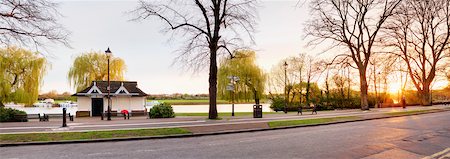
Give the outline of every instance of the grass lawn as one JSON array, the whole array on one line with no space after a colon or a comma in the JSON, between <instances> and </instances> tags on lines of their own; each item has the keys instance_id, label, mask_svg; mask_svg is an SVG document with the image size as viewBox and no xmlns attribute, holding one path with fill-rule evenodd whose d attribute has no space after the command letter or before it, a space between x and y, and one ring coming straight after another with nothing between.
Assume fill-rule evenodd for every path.
<instances>
[{"instance_id":1,"label":"grass lawn","mask_svg":"<svg viewBox=\"0 0 450 159\"><path fill-rule=\"evenodd\" d=\"M176 113L176 116L208 116L208 113ZM235 116L249 116L253 115L253 112L235 112ZM231 116L231 112L226 112L224 113L218 113L218 116ZM263 116L265 114L285 114L282 112L263 112Z\"/></svg>"},{"instance_id":2,"label":"grass lawn","mask_svg":"<svg viewBox=\"0 0 450 159\"><path fill-rule=\"evenodd\" d=\"M385 113L383 114L395 116L398 115L409 115L419 113L423 113L437 110L439 109L431 109L429 110L416 110L408 111L392 112Z\"/></svg>"},{"instance_id":3,"label":"grass lawn","mask_svg":"<svg viewBox=\"0 0 450 159\"><path fill-rule=\"evenodd\" d=\"M359 119L362 117L352 116L345 116L341 117L323 118L312 119L294 120L276 121L274 121L268 122L269 127L273 128L278 127L291 126L304 125L317 124L333 122L339 121L350 120L354 120Z\"/></svg>"},{"instance_id":4,"label":"grass lawn","mask_svg":"<svg viewBox=\"0 0 450 159\"><path fill-rule=\"evenodd\" d=\"M31 142L57 141L74 140L78 140L101 139L113 138L132 137L157 136L165 135L188 134L192 133L187 130L180 128L159 128L157 129L147 129L125 130L98 131L80 132L72 132L50 133L39 133L17 134L0 134L0 143L10 143Z\"/></svg>"},{"instance_id":5,"label":"grass lawn","mask_svg":"<svg viewBox=\"0 0 450 159\"><path fill-rule=\"evenodd\" d=\"M209 100L207 99L202 99L188 100L180 99L176 99L174 100L157 100L158 102L162 102L169 103L173 105L200 105L209 104ZM230 102L223 100L217 100L217 104L227 104ZM147 102L150 102L154 100L152 100L147 100Z\"/></svg>"},{"instance_id":6,"label":"grass lawn","mask_svg":"<svg viewBox=\"0 0 450 159\"><path fill-rule=\"evenodd\" d=\"M164 102L169 103L173 105L205 105L209 104L209 100L207 99L190 99L192 100L186 99L174 99L172 100L156 100L159 102ZM231 104L231 102L224 100L217 100L217 104ZM155 100L147 100L147 102L150 102ZM261 100L261 103L264 103L264 100ZM249 103L254 103L254 101L250 101ZM239 102L242 103L246 103L248 102Z\"/></svg>"}]
</instances>

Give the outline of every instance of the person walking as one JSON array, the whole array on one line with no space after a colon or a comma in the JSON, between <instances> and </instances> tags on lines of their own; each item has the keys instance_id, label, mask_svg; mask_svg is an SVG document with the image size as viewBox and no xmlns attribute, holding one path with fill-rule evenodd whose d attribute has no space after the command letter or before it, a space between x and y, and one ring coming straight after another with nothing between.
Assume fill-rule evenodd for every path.
<instances>
[{"instance_id":1,"label":"person walking","mask_svg":"<svg viewBox=\"0 0 450 159\"><path fill-rule=\"evenodd\" d=\"M317 105L310 103L310 107L312 107L313 108L312 113L313 115L314 113L317 114Z\"/></svg>"},{"instance_id":2,"label":"person walking","mask_svg":"<svg viewBox=\"0 0 450 159\"><path fill-rule=\"evenodd\" d=\"M297 115L300 115L298 114L302 115L302 104L300 104L298 108L298 112Z\"/></svg>"},{"instance_id":3,"label":"person walking","mask_svg":"<svg viewBox=\"0 0 450 159\"><path fill-rule=\"evenodd\" d=\"M406 107L406 101L405 96L402 96L401 103L404 110Z\"/></svg>"}]
</instances>

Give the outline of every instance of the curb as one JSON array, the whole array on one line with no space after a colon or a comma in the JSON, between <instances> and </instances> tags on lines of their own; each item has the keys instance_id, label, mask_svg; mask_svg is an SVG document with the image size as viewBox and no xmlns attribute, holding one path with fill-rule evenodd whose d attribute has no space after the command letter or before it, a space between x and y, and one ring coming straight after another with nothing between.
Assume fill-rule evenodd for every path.
<instances>
[{"instance_id":1,"label":"curb","mask_svg":"<svg viewBox=\"0 0 450 159\"><path fill-rule=\"evenodd\" d=\"M433 110L426 112L419 112L410 114L400 115L384 116L371 118L367 118L352 120L348 120L331 122L316 124L301 125L287 126L271 128L246 129L236 130L223 131L203 133L195 133L174 135L154 136L135 137L119 138L100 139L84 140L76 140L60 141L38 142L32 142L12 143L0 144L0 147L11 147L20 146L43 145L64 144L85 143L108 142L128 141L158 139L177 138L198 137L203 136L207 136L229 134L264 131L273 130L279 130L295 128L321 126L338 124L365 121L392 118L417 115L426 114L436 113L450 111L450 109L441 109L439 110ZM184 126L179 128L185 128Z\"/></svg>"}]
</instances>

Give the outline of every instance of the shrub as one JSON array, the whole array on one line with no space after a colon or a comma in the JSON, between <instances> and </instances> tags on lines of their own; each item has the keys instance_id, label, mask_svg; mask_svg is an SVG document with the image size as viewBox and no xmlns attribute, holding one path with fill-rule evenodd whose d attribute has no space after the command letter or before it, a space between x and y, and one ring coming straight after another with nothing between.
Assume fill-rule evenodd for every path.
<instances>
[{"instance_id":1,"label":"shrub","mask_svg":"<svg viewBox=\"0 0 450 159\"><path fill-rule=\"evenodd\" d=\"M23 119L17 116L21 115L19 116L27 115L26 112L10 108L8 108L0 107L0 122L12 122L27 121L27 119Z\"/></svg>"},{"instance_id":2,"label":"shrub","mask_svg":"<svg viewBox=\"0 0 450 159\"><path fill-rule=\"evenodd\" d=\"M276 98L273 98L271 103L270 108L275 111L284 111L285 103L285 102L284 98L278 97L274 97ZM309 105L308 107L305 103L300 104L298 101L294 101L296 102L287 103L287 108L286 106L287 111L297 111L299 107L300 106L304 108L305 109L309 109Z\"/></svg>"},{"instance_id":3,"label":"shrub","mask_svg":"<svg viewBox=\"0 0 450 159\"><path fill-rule=\"evenodd\" d=\"M175 116L175 114L172 107L169 103L162 103L152 107L150 110L149 114L150 118L174 118Z\"/></svg>"}]
</instances>

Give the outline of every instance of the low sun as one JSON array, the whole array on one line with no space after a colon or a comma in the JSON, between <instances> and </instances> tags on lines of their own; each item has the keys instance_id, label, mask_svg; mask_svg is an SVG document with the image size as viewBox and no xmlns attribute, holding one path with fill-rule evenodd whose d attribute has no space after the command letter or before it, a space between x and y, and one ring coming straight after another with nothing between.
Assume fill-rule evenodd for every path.
<instances>
[{"instance_id":1,"label":"low sun","mask_svg":"<svg viewBox=\"0 0 450 159\"><path fill-rule=\"evenodd\" d=\"M389 93L393 94L396 93L400 92L401 90L401 85L398 83L393 83L389 85Z\"/></svg>"}]
</instances>

